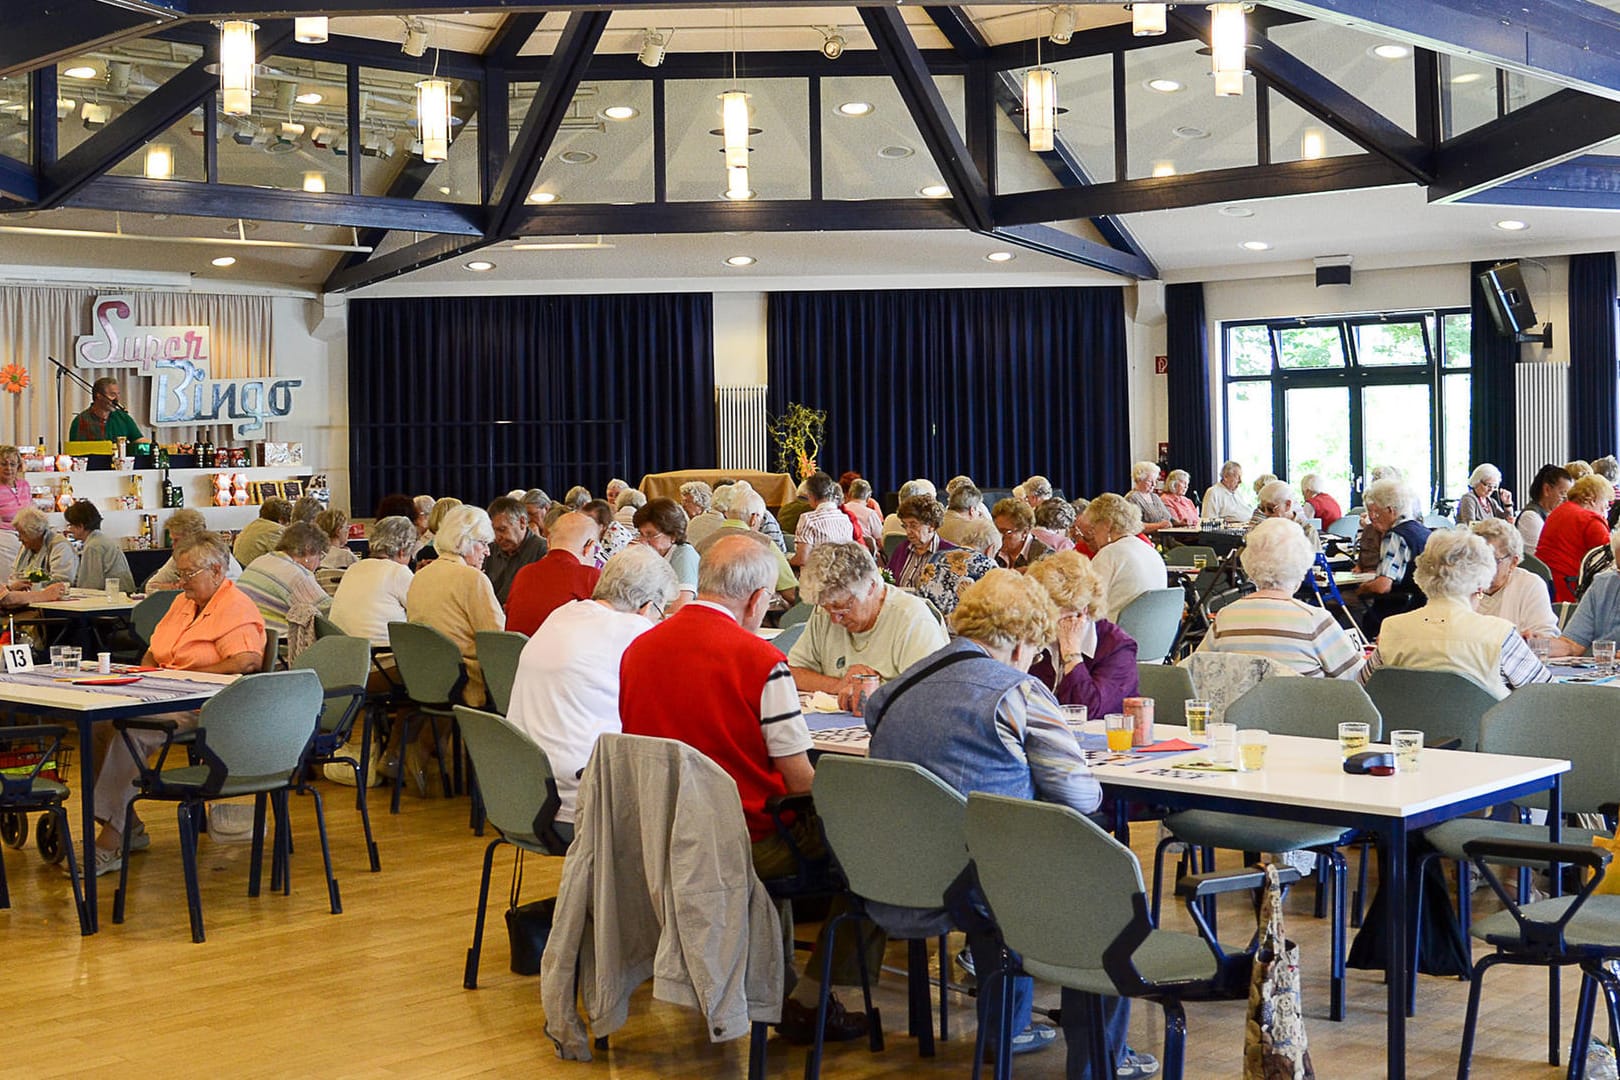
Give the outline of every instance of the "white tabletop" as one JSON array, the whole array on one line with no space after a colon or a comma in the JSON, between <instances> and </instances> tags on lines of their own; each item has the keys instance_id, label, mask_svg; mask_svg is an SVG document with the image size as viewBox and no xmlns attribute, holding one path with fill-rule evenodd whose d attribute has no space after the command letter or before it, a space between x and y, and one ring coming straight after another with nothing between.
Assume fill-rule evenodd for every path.
<instances>
[{"instance_id":1,"label":"white tabletop","mask_svg":"<svg viewBox=\"0 0 1620 1080\"><path fill-rule=\"evenodd\" d=\"M115 600L109 599L104 592L91 590L75 596L71 593L68 599L56 601L43 601L30 605L33 609L46 612L90 614L107 614L126 613L132 610L137 600L126 593Z\"/></svg>"},{"instance_id":2,"label":"white tabletop","mask_svg":"<svg viewBox=\"0 0 1620 1080\"><path fill-rule=\"evenodd\" d=\"M144 705L153 706L147 711L160 712L171 707L193 707L210 698L225 686L235 681L239 676L175 670L148 673L168 681L181 681L194 686L194 692L176 696L162 702L143 702L136 698L89 686L74 686L70 680L74 676L62 676L49 685L23 684L12 681L10 676L0 676L0 700L70 712L86 713ZM96 671L86 669L77 678L96 677ZM36 669L35 674L49 674L42 669Z\"/></svg>"}]
</instances>

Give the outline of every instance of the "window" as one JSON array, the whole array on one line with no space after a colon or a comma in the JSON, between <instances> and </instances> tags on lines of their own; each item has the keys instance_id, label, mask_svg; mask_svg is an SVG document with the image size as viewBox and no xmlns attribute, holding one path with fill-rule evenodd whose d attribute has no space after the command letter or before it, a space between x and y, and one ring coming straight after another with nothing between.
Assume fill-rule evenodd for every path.
<instances>
[{"instance_id":1,"label":"window","mask_svg":"<svg viewBox=\"0 0 1620 1080\"><path fill-rule=\"evenodd\" d=\"M1309 472L1347 509L1358 502L1372 466L1388 463L1399 467L1424 499L1462 490L1469 472L1471 315L1466 311L1439 310L1328 318L1304 318L1226 324L1223 328L1223 356L1226 456L1241 463L1249 479L1273 471L1296 484Z\"/></svg>"}]
</instances>

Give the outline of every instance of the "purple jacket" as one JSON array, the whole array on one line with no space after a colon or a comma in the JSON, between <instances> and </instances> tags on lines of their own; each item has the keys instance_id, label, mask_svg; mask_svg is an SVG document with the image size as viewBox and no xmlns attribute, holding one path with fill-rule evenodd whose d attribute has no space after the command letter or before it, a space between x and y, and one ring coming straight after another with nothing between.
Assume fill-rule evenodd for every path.
<instances>
[{"instance_id":1,"label":"purple jacket","mask_svg":"<svg viewBox=\"0 0 1620 1080\"><path fill-rule=\"evenodd\" d=\"M911 551L909 542L902 541L896 548L890 557L888 563L888 568L894 579L896 584L900 583L901 576ZM956 548L958 545L953 544L936 535L937 546L934 554Z\"/></svg>"},{"instance_id":2,"label":"purple jacket","mask_svg":"<svg viewBox=\"0 0 1620 1080\"><path fill-rule=\"evenodd\" d=\"M1138 694L1139 684L1136 663L1137 643L1118 626L1100 618L1096 622L1097 644L1094 656L1084 660L1053 687L1056 676L1054 662L1050 654L1042 655L1030 668L1030 674L1052 688L1061 705L1085 705L1091 718L1122 711L1124 698Z\"/></svg>"}]
</instances>

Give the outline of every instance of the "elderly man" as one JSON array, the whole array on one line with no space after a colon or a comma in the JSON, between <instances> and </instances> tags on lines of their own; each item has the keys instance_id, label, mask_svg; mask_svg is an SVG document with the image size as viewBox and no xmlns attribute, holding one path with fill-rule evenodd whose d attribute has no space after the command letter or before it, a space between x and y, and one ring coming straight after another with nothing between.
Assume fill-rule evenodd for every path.
<instances>
[{"instance_id":1,"label":"elderly man","mask_svg":"<svg viewBox=\"0 0 1620 1080\"><path fill-rule=\"evenodd\" d=\"M680 501L689 519L687 530L687 540L695 546L718 530L725 520L724 513L713 505L714 492L707 483L700 481L690 481L680 486Z\"/></svg>"},{"instance_id":2,"label":"elderly man","mask_svg":"<svg viewBox=\"0 0 1620 1080\"><path fill-rule=\"evenodd\" d=\"M241 530L232 549L233 556L242 567L246 567L260 556L275 550L285 528L292 520L292 502L281 498L265 499L261 505L258 517Z\"/></svg>"},{"instance_id":3,"label":"elderly man","mask_svg":"<svg viewBox=\"0 0 1620 1080\"><path fill-rule=\"evenodd\" d=\"M790 652L789 661L797 688L807 692L822 691L837 695L842 708L851 708L857 675L873 675L889 680L947 642L946 632L924 601L882 581L871 555L861 545L847 542L821 545L806 565L800 584L807 600L816 605L803 633Z\"/></svg>"},{"instance_id":4,"label":"elderly man","mask_svg":"<svg viewBox=\"0 0 1620 1080\"><path fill-rule=\"evenodd\" d=\"M817 471L804 481L801 490L811 507L810 511L800 516L795 527L794 551L791 561L794 566L803 566L815 547L822 544L851 542L855 536L852 520L844 513L840 505L842 493L836 482L827 473Z\"/></svg>"},{"instance_id":5,"label":"elderly man","mask_svg":"<svg viewBox=\"0 0 1620 1080\"><path fill-rule=\"evenodd\" d=\"M89 407L74 418L68 436L70 441L113 441L123 436L132 443L143 438L137 424L120 403L121 389L117 379L105 377L95 380L92 386L92 399Z\"/></svg>"},{"instance_id":6,"label":"elderly man","mask_svg":"<svg viewBox=\"0 0 1620 1080\"><path fill-rule=\"evenodd\" d=\"M1030 477L1021 485L1022 491L1022 498L1028 503L1032 510L1038 509L1045 501L1052 498L1054 494L1053 486L1048 478L1037 474Z\"/></svg>"},{"instance_id":7,"label":"elderly man","mask_svg":"<svg viewBox=\"0 0 1620 1080\"><path fill-rule=\"evenodd\" d=\"M548 550L547 540L529 531L529 515L523 504L514 498L502 496L491 503L487 511L495 534L495 545L485 562L484 570L490 579L498 600L505 606L509 598L513 580L520 569L541 559Z\"/></svg>"},{"instance_id":8,"label":"elderly man","mask_svg":"<svg viewBox=\"0 0 1620 1080\"><path fill-rule=\"evenodd\" d=\"M553 611L572 600L591 598L602 571L596 566L595 552L599 542L600 525L589 515L574 510L559 517L550 530L551 543L548 553L537 561L519 569L513 579L506 607L506 629L533 635Z\"/></svg>"},{"instance_id":9,"label":"elderly man","mask_svg":"<svg viewBox=\"0 0 1620 1080\"><path fill-rule=\"evenodd\" d=\"M1399 478L1375 481L1365 492L1364 499L1369 523L1383 537L1375 577L1359 586L1359 595L1371 598L1362 624L1370 638L1375 638L1384 618L1414 609L1423 603L1423 594L1416 582L1414 574L1417 557L1423 553L1431 531L1410 515L1414 499L1411 490Z\"/></svg>"},{"instance_id":10,"label":"elderly man","mask_svg":"<svg viewBox=\"0 0 1620 1080\"><path fill-rule=\"evenodd\" d=\"M620 668L619 711L625 733L682 740L710 757L735 780L752 842L754 866L761 877L785 877L796 864L790 848L777 834L765 804L774 796L810 791L813 774L808 758L811 741L783 654L756 635L770 602L778 568L768 552L754 540L740 534L722 536L701 559L697 598L661 624L636 638L625 650ZM811 1042L820 983L812 974L800 978L783 1007L779 1029L791 1042ZM833 999L822 1031L828 1040L853 1040L867 1033L867 1016L846 1011ZM796 840L806 855L817 856L823 849L820 832L813 819L804 816L795 824ZM850 947L835 954L833 984L848 985L856 979L852 935L842 935ZM826 937L823 931L805 971L818 974ZM849 548L866 555L857 545L831 545Z\"/></svg>"},{"instance_id":11,"label":"elderly man","mask_svg":"<svg viewBox=\"0 0 1620 1080\"><path fill-rule=\"evenodd\" d=\"M1206 519L1239 522L1248 521L1252 510L1238 493L1242 483L1242 465L1229 459L1221 467L1219 482L1211 486L1205 493L1202 503L1202 517Z\"/></svg>"},{"instance_id":12,"label":"elderly man","mask_svg":"<svg viewBox=\"0 0 1620 1080\"><path fill-rule=\"evenodd\" d=\"M798 598L798 579L785 554L760 529L767 515L763 498L746 483L733 486L721 525L700 543L693 544L701 556L721 538L739 533L757 541L771 552L778 568L775 588L784 606L791 606Z\"/></svg>"}]
</instances>

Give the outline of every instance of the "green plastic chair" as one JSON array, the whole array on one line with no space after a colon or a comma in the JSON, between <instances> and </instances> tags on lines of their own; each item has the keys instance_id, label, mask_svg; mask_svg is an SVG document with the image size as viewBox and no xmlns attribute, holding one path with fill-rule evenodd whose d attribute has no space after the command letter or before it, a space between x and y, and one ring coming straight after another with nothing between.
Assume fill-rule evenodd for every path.
<instances>
[{"instance_id":1,"label":"green plastic chair","mask_svg":"<svg viewBox=\"0 0 1620 1080\"><path fill-rule=\"evenodd\" d=\"M358 760L350 753L345 753L357 716L362 714L366 693L366 683L370 670L370 642L366 639L338 634L319 638L288 665L293 670L312 670L317 674L323 687L324 699L317 730L304 764L311 768L328 764L343 764L353 769L356 786L356 807L361 816L371 872L380 872L380 859L369 819L368 788L364 778L369 776L371 740L369 719L362 727L362 743ZM301 794L311 791L301 779L296 791Z\"/></svg>"},{"instance_id":2,"label":"green plastic chair","mask_svg":"<svg viewBox=\"0 0 1620 1080\"><path fill-rule=\"evenodd\" d=\"M943 912L946 893L969 863L962 820L967 799L926 769L912 763L827 754L817 764L812 792L831 848L845 874L849 889L860 901L941 912L937 927L941 972L950 967L946 936L953 923ZM927 941L918 937L908 941L910 1014L920 1020L929 1015ZM925 1058L934 1054L932 1022L919 1027L919 1051ZM948 1039L948 995L942 987L939 1007L941 1040ZM864 912L864 902L837 921L856 918ZM836 927L829 934L827 948L831 950Z\"/></svg>"},{"instance_id":3,"label":"green plastic chair","mask_svg":"<svg viewBox=\"0 0 1620 1080\"><path fill-rule=\"evenodd\" d=\"M1381 667L1367 681L1365 690L1384 720L1386 730L1419 730L1424 732L1426 744L1435 745L1456 740L1460 749L1472 751L1478 747L1480 720L1487 711L1496 705L1498 699L1482 687L1465 677L1454 673Z\"/></svg>"},{"instance_id":4,"label":"green plastic chair","mask_svg":"<svg viewBox=\"0 0 1620 1080\"><path fill-rule=\"evenodd\" d=\"M182 590L165 589L151 592L138 602L131 611L130 618L133 629L143 642L150 644L153 632Z\"/></svg>"},{"instance_id":5,"label":"green plastic chair","mask_svg":"<svg viewBox=\"0 0 1620 1080\"><path fill-rule=\"evenodd\" d=\"M1346 514L1336 519L1324 530L1326 534L1346 539L1354 539L1360 531L1359 514Z\"/></svg>"},{"instance_id":6,"label":"green plastic chair","mask_svg":"<svg viewBox=\"0 0 1620 1080\"><path fill-rule=\"evenodd\" d=\"M332 636L344 636L344 631L324 615L316 614L313 623L317 640Z\"/></svg>"},{"instance_id":7,"label":"green plastic chair","mask_svg":"<svg viewBox=\"0 0 1620 1080\"><path fill-rule=\"evenodd\" d=\"M1368 724L1371 742L1381 741L1383 736L1381 715L1366 691L1355 680L1315 678L1273 678L1257 683L1228 706L1224 719L1240 728L1259 728L1274 734L1329 739L1337 739L1337 725L1341 722L1363 722Z\"/></svg>"},{"instance_id":8,"label":"green plastic chair","mask_svg":"<svg viewBox=\"0 0 1620 1080\"><path fill-rule=\"evenodd\" d=\"M412 707L405 710L401 718L400 767L395 772L390 813L398 814L403 783L405 751L411 744L417 724L424 720L432 726L436 740L439 735L439 719L454 721L453 707L467 679L460 652L455 643L438 630L422 624L407 622L393 622L388 625L391 647L399 674ZM444 793L448 796L453 789L441 757L439 768Z\"/></svg>"},{"instance_id":9,"label":"green plastic chair","mask_svg":"<svg viewBox=\"0 0 1620 1080\"><path fill-rule=\"evenodd\" d=\"M1546 584L1549 590L1551 596L1554 588L1554 579L1550 567L1533 555L1524 555L1519 566L1542 579Z\"/></svg>"},{"instance_id":10,"label":"green plastic chair","mask_svg":"<svg viewBox=\"0 0 1620 1080\"><path fill-rule=\"evenodd\" d=\"M479 780L487 820L499 834L486 846L472 946L468 949L464 971L464 988L476 990L482 940L495 850L502 844L509 844L524 852L556 856L566 855L568 843L555 827L560 801L555 776L547 755L529 736L495 713L457 705L454 710Z\"/></svg>"},{"instance_id":11,"label":"green plastic chair","mask_svg":"<svg viewBox=\"0 0 1620 1080\"><path fill-rule=\"evenodd\" d=\"M65 774L60 748L68 729L57 725L0 728L0 751L8 753L21 751L31 753L31 764L17 766L0 775L0 830L6 845L21 849L27 840L27 813L42 812L36 830L36 845L42 859L52 864L66 858L81 934L89 934L89 911L85 902L66 807L69 789L63 782L39 774L50 766ZM11 904L3 858L0 858L0 910L10 910Z\"/></svg>"},{"instance_id":12,"label":"green plastic chair","mask_svg":"<svg viewBox=\"0 0 1620 1080\"><path fill-rule=\"evenodd\" d=\"M778 625L783 629L807 622L814 610L813 606L799 600L782 615Z\"/></svg>"},{"instance_id":13,"label":"green plastic chair","mask_svg":"<svg viewBox=\"0 0 1620 1080\"><path fill-rule=\"evenodd\" d=\"M290 894L290 819L287 800L324 703L320 679L313 670L249 674L228 685L202 706L200 724L187 744L199 764L167 770L164 763L179 731L173 720L124 718L112 721L139 766L139 786L128 807L141 800L176 801L182 859L193 942L202 943L204 935L197 866L197 844L208 801L254 794L256 800L248 896L259 896L267 796L273 804L276 822L271 886ZM312 791L333 915L342 911L338 885L333 875L320 793ZM113 923L124 922L132 829L123 831L123 862L114 904ZM159 731L166 734L155 765L150 765L128 737L129 730Z\"/></svg>"},{"instance_id":14,"label":"green plastic chair","mask_svg":"<svg viewBox=\"0 0 1620 1080\"><path fill-rule=\"evenodd\" d=\"M806 623L801 622L785 628L770 642L786 656L805 631Z\"/></svg>"},{"instance_id":15,"label":"green plastic chair","mask_svg":"<svg viewBox=\"0 0 1620 1080\"><path fill-rule=\"evenodd\" d=\"M888 534L883 537L882 552L883 564L886 565L897 549L908 540L904 534Z\"/></svg>"},{"instance_id":16,"label":"green plastic chair","mask_svg":"<svg viewBox=\"0 0 1620 1080\"><path fill-rule=\"evenodd\" d=\"M1204 545L1186 544L1173 547L1164 553L1164 561L1170 566L1192 567L1196 565L1196 556L1204 556L1207 566L1214 566L1220 559L1214 548Z\"/></svg>"},{"instance_id":17,"label":"green plastic chair","mask_svg":"<svg viewBox=\"0 0 1620 1080\"><path fill-rule=\"evenodd\" d=\"M1092 996L1091 1076L1113 1076L1102 1034L1100 996L1143 998L1159 1003L1165 1012L1164 1077L1183 1076L1186 1026L1182 998L1246 997L1248 960L1245 956L1228 957L1213 936L1161 930L1149 919L1139 865L1133 853L1076 810L1055 804L976 793L969 795L965 818L968 848L984 892L1008 947L1020 955L1022 973ZM1190 913L1202 930L1204 922L1194 901L1219 891L1253 888L1265 881L1262 872L1251 869L1183 883ZM1003 1039L1009 1036L1011 996L1003 992ZM979 973L980 980L1009 977L1015 972Z\"/></svg>"},{"instance_id":18,"label":"green plastic chair","mask_svg":"<svg viewBox=\"0 0 1620 1080\"><path fill-rule=\"evenodd\" d=\"M1137 644L1137 662L1153 663L1165 660L1177 640L1185 610L1185 591L1179 587L1148 590L1133 598L1120 613L1117 623Z\"/></svg>"},{"instance_id":19,"label":"green plastic chair","mask_svg":"<svg viewBox=\"0 0 1620 1080\"><path fill-rule=\"evenodd\" d=\"M1138 661L1139 695L1153 699L1155 708L1154 713L1157 722L1175 725L1185 724L1185 700L1197 697L1189 673L1179 666Z\"/></svg>"},{"instance_id":20,"label":"green plastic chair","mask_svg":"<svg viewBox=\"0 0 1620 1080\"><path fill-rule=\"evenodd\" d=\"M529 639L526 635L512 631L479 631L476 635L476 653L480 667L483 672L491 710L503 716L508 713L511 693L518 667L519 658Z\"/></svg>"}]
</instances>

